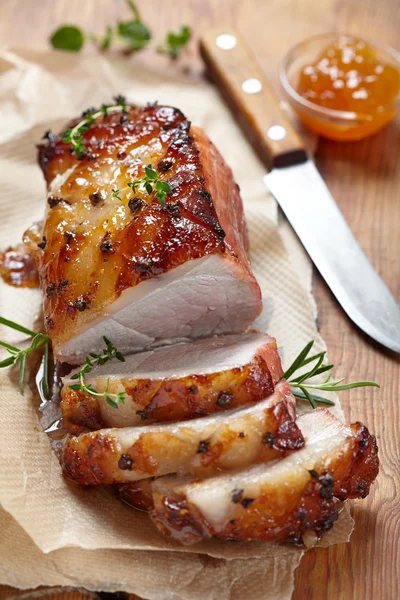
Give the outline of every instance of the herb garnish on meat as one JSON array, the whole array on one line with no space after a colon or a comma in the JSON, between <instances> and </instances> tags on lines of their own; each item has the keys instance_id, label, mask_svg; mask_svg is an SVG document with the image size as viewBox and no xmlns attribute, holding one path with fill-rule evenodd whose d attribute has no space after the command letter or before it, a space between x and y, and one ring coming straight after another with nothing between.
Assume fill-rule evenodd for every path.
<instances>
[{"instance_id":1,"label":"herb garnish on meat","mask_svg":"<svg viewBox=\"0 0 400 600\"><path fill-rule=\"evenodd\" d=\"M71 380L79 380L80 383L69 385L70 389L83 392L98 397L104 397L107 403L114 408L117 408L120 403L124 404L125 400L125 392L111 393L108 391L109 387L109 380L108 378L104 392L98 393L92 386L85 383L85 377L93 368L95 366L104 364L113 358L116 358L123 363L125 359L121 352L119 352L110 340L104 336L103 337L106 347L101 354L90 353L90 357L86 357L84 364L80 370L71 376Z\"/></svg>"},{"instance_id":2,"label":"herb garnish on meat","mask_svg":"<svg viewBox=\"0 0 400 600\"><path fill-rule=\"evenodd\" d=\"M63 142L67 144L71 144L73 151L78 159L82 159L88 155L88 150L83 141L82 134L86 132L95 121L102 116L105 118L108 114L121 112L126 113L127 112L126 101L123 96L120 95L115 98L116 104L111 106L103 105L100 110L96 111L91 108L88 109L82 114L83 118L77 125L64 131L62 135Z\"/></svg>"},{"instance_id":3,"label":"herb garnish on meat","mask_svg":"<svg viewBox=\"0 0 400 600\"><path fill-rule=\"evenodd\" d=\"M381 387L376 382L362 381L341 384L346 379L331 380L332 364L323 364L326 351L308 356L315 341L310 341L303 349L283 375L281 379L286 379L290 385L292 393L296 398L308 400L313 408L317 408L317 404L334 405L333 400L314 394L313 390L335 392L368 386ZM0 362L0 369L20 362L19 385L22 395L24 392L24 381L27 355L40 348L44 348L44 362L43 389L45 396L49 397L48 369L50 340L48 334L38 333L7 319L0 317L0 323L6 326L26 334L32 339L31 345L23 349L19 348L0 340L0 346L4 347L10 355ZM111 341L104 336L106 347L101 354L92 353L87 357L81 369L70 377L74 380L79 380L79 383L68 385L71 389L84 392L97 397L104 397L110 406L117 408L120 403L124 404L125 398L125 392L109 393L109 380L108 378L104 392L97 392L92 386L85 383L85 376L91 371L94 366L103 364L115 357L122 362L126 361L123 354L118 351ZM312 378L328 372L326 379L319 383L311 383ZM299 375L295 374L304 367L314 361L314 366L309 370Z\"/></svg>"},{"instance_id":4,"label":"herb garnish on meat","mask_svg":"<svg viewBox=\"0 0 400 600\"><path fill-rule=\"evenodd\" d=\"M151 164L150 164L145 167L145 175L144 177L133 182L127 183L127 186L121 189L113 189L111 197L115 197L122 201L121 193L131 190L135 193L144 189L149 195L155 190L155 197L163 208L164 207L166 195L172 192L170 185L165 181L160 180L159 176Z\"/></svg>"}]
</instances>

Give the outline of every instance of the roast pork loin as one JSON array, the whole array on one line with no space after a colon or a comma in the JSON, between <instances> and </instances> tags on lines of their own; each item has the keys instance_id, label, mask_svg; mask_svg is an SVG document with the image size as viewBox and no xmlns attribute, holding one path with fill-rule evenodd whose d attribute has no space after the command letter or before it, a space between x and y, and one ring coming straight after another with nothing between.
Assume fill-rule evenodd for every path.
<instances>
[{"instance_id":1,"label":"roast pork loin","mask_svg":"<svg viewBox=\"0 0 400 600\"><path fill-rule=\"evenodd\" d=\"M289 452L301 448L305 442L295 422L295 400L291 393L289 384L283 381L277 385L273 395L267 399L243 410L237 409L190 421L150 426L100 430L68 438L62 457L63 472L76 482L86 485L121 483L173 473L209 476L219 472L235 470L283 456Z\"/></svg>"},{"instance_id":2,"label":"roast pork loin","mask_svg":"<svg viewBox=\"0 0 400 600\"><path fill-rule=\"evenodd\" d=\"M338 499L365 497L378 472L377 446L374 438L362 424L356 423L349 427L340 422L327 409L317 409L300 417L297 422L305 438L304 448L280 460L267 464L258 465L244 471L226 474L199 481L169 476L156 479L151 483L154 506L151 517L162 533L178 540L184 544L191 544L215 535L221 539L301 542L302 535L309 530L318 535L331 527L338 516Z\"/></svg>"},{"instance_id":3,"label":"roast pork loin","mask_svg":"<svg viewBox=\"0 0 400 600\"><path fill-rule=\"evenodd\" d=\"M71 389L69 385L77 382L68 377L63 380L62 399L61 403L66 430L76 434L86 430L95 430L107 427L124 427L150 423L191 419L263 400L273 393L276 384L283 373L275 340L266 334L248 333L249 334L221 336L159 348L149 351L126 356L124 363L116 359L101 366L94 367L84 380L98 392L103 392L107 386L110 393L125 392L125 402L116 408L109 405L104 397L97 397Z\"/></svg>"},{"instance_id":4,"label":"roast pork loin","mask_svg":"<svg viewBox=\"0 0 400 600\"><path fill-rule=\"evenodd\" d=\"M48 141L39 147L39 159L48 187L48 205L38 259L39 275L44 297L44 312L47 331L51 337L56 359L79 365L90 352L98 352L105 334L123 354L169 341L245 331L261 311L261 292L250 268L247 255L248 245L242 202L231 171L214 146L202 131L192 126L180 110L166 106L150 105L145 107L129 106L126 114L112 113L96 120L82 136L87 151L80 160L61 136L48 135ZM153 194L138 190L112 194L143 177L148 163L155 169L160 180L168 182L172 191L163 207Z\"/></svg>"}]
</instances>

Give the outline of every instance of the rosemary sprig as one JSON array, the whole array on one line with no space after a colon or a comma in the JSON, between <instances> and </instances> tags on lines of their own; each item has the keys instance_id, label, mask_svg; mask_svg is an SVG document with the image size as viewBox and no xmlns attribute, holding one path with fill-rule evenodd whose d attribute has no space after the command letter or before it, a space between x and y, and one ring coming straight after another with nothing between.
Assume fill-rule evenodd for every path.
<instances>
[{"instance_id":1,"label":"rosemary sprig","mask_svg":"<svg viewBox=\"0 0 400 600\"><path fill-rule=\"evenodd\" d=\"M125 359L121 352L119 352L110 340L104 336L106 347L101 354L90 353L90 357L86 357L84 364L80 370L71 376L71 380L79 380L80 383L69 385L70 389L83 392L98 397L104 397L107 403L114 408L118 408L119 403L125 404L125 392L113 393L108 393L109 385L109 380L108 378L104 392L98 393L92 386L85 383L85 376L97 365L103 365L114 357L123 362L125 361Z\"/></svg>"},{"instance_id":2,"label":"rosemary sprig","mask_svg":"<svg viewBox=\"0 0 400 600\"><path fill-rule=\"evenodd\" d=\"M22 349L9 344L0 340L0 346L4 347L10 355L6 358L0 361L0 368L7 367L20 362L19 382L20 394L24 395L24 385L26 365L26 361L28 354L44 347L44 364L43 391L46 398L50 397L49 396L48 367L49 354L48 353L50 340L48 336L42 333L38 333L7 319L0 317L0 323L8 327L26 334L33 339L29 347Z\"/></svg>"},{"instance_id":3,"label":"rosemary sprig","mask_svg":"<svg viewBox=\"0 0 400 600\"><path fill-rule=\"evenodd\" d=\"M145 190L149 195L155 190L155 197L163 208L164 207L166 195L172 192L170 185L165 181L161 181L155 169L150 164L145 167L145 175L144 177L133 182L129 182L126 187L119 189L113 189L110 198L116 198L122 201L121 193L122 193L132 190L135 194L138 190L141 191Z\"/></svg>"},{"instance_id":4,"label":"rosemary sprig","mask_svg":"<svg viewBox=\"0 0 400 600\"><path fill-rule=\"evenodd\" d=\"M105 118L109 113L127 112L126 99L120 95L115 97L116 105L103 105L100 110L96 111L90 108L83 112L83 118L79 123L63 132L62 137L62 141L67 144L71 144L74 153L79 160L83 159L88 154L88 150L83 141L82 134L86 132L95 121L102 116Z\"/></svg>"},{"instance_id":5,"label":"rosemary sprig","mask_svg":"<svg viewBox=\"0 0 400 600\"><path fill-rule=\"evenodd\" d=\"M345 378L334 380L331 379L331 371L334 365L330 364L323 364L326 352L321 352L308 356L315 341L310 341L303 349L283 375L281 379L286 379L291 386L292 392L295 397L308 400L313 408L317 408L317 403L329 405L334 405L334 402L326 398L314 394L312 390L329 391L340 391L369 386L380 387L376 382L364 381L342 384ZM319 383L311 383L310 380L314 377L323 373L327 373L327 376L323 382ZM308 364L315 362L309 370L299 375L293 376L301 369Z\"/></svg>"}]
</instances>

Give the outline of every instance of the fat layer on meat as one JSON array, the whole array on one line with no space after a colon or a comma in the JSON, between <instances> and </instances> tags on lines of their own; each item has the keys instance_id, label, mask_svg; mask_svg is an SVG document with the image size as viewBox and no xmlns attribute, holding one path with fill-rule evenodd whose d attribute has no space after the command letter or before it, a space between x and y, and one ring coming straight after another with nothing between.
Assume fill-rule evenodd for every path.
<instances>
[{"instance_id":1,"label":"fat layer on meat","mask_svg":"<svg viewBox=\"0 0 400 600\"><path fill-rule=\"evenodd\" d=\"M75 482L88 485L121 483L173 473L209 476L222 471L231 471L284 456L291 451L300 449L305 444L295 420L295 401L288 383L282 381L277 386L273 395L263 401L242 410L226 411L201 419L170 424L101 430L69 438L64 448L61 461L64 473Z\"/></svg>"},{"instance_id":2,"label":"fat layer on meat","mask_svg":"<svg viewBox=\"0 0 400 600\"><path fill-rule=\"evenodd\" d=\"M39 161L48 185L48 206L38 258L39 275L44 297L45 324L57 359L79 365L90 352L98 352L105 334L124 354L169 341L245 331L261 311L261 292L249 266L247 232L240 195L229 168L205 134L191 125L179 109L154 105L145 107L129 106L126 114L114 113L99 119L82 135L88 153L79 160L60 136L53 136L39 147ZM143 189L127 190L127 184L142 179L147 164L152 165L161 180L168 182L172 190L161 207L153 192L149 195Z\"/></svg>"},{"instance_id":3,"label":"fat layer on meat","mask_svg":"<svg viewBox=\"0 0 400 600\"><path fill-rule=\"evenodd\" d=\"M265 334L248 333L250 334L220 336L156 349L151 351L127 356L124 363L116 359L93 369L85 378L86 383L101 393L107 388L110 393L125 392L125 401L116 408L109 405L104 397L97 397L69 388L70 384L77 382L68 377L63 379L62 400L61 404L66 428L72 433L79 433L85 430L95 430L107 427L122 427L169 421L186 420L264 400L272 393L283 372L275 340Z\"/></svg>"},{"instance_id":4,"label":"fat layer on meat","mask_svg":"<svg viewBox=\"0 0 400 600\"><path fill-rule=\"evenodd\" d=\"M164 535L171 536L184 544L190 544L214 536L224 539L278 541L289 540L300 543L303 534L307 531L312 531L318 535L331 527L338 516L337 499L365 497L378 472L377 448L375 439L362 424L356 423L349 427L344 425L325 409L317 409L300 417L297 421L305 439L304 448L280 460L267 464L258 465L246 470L232 474L226 474L199 481L166 476L151 483L154 506L151 516L156 525Z\"/></svg>"}]
</instances>

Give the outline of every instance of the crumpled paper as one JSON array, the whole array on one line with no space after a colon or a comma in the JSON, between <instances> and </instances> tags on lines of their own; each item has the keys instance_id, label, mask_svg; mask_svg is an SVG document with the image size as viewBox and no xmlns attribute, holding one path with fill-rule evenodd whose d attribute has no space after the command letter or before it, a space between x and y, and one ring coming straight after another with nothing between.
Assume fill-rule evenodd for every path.
<instances>
[{"instance_id":1,"label":"crumpled paper","mask_svg":"<svg viewBox=\"0 0 400 600\"><path fill-rule=\"evenodd\" d=\"M22 588L45 585L71 585L106 591L122 590L138 594L150 600L233 599L252 596L253 600L289 599L293 589L293 572L304 551L292 547L253 543L231 544L215 540L185 548L163 539L146 516L120 503L109 489L82 489L68 484L61 476L60 468L46 435L41 431L29 389L21 398L17 389L15 372L1 373L2 417L0 424L0 544L0 582ZM35 145L45 130L59 128L64 122L87 107L107 102L118 93L126 95L129 101L141 104L154 101L179 106L194 124L202 126L221 151L241 188L250 233L252 265L263 292L264 311L254 324L277 338L284 365L288 365L309 339L314 339L317 350L326 348L315 326L316 308L311 295L311 266L301 246L287 225L278 226L277 208L262 179L265 169L249 146L215 88L197 78L171 71L161 73L141 68L140 61L111 62L101 57L71 56L60 52L0 51L0 165L1 247L15 243L32 221L41 219L44 209L45 185L36 162ZM40 293L36 290L14 289L0 283L0 313L31 328L40 308ZM322 541L323 545L348 541L352 528L352 520L345 506L338 522ZM10 330L1 330L1 338L16 343L22 337ZM341 418L342 414L338 401L333 411Z\"/></svg>"}]
</instances>

